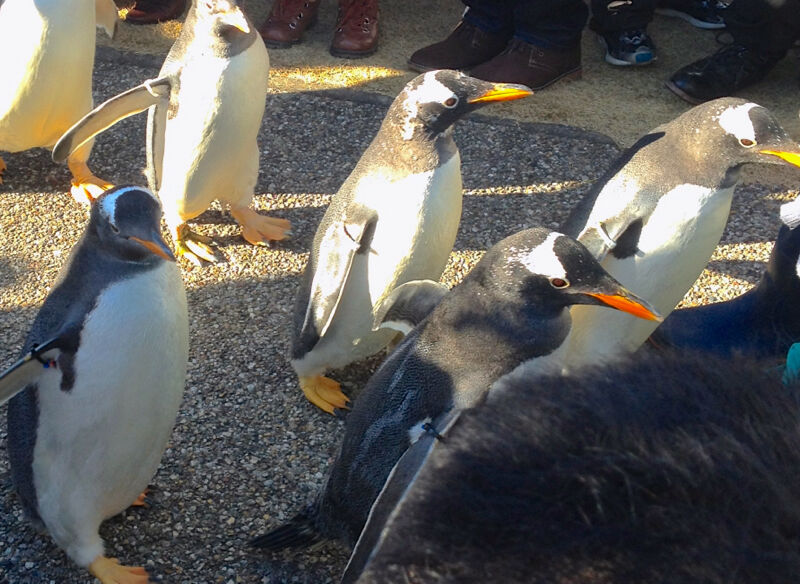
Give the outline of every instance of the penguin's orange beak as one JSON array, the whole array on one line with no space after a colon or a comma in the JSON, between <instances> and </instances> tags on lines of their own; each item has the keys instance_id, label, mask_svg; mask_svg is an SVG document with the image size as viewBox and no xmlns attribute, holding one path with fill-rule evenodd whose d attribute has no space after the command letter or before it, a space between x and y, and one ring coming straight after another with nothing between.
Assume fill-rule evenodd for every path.
<instances>
[{"instance_id":1,"label":"penguin's orange beak","mask_svg":"<svg viewBox=\"0 0 800 584\"><path fill-rule=\"evenodd\" d=\"M511 84L506 84L496 84L486 92L475 98L468 100L469 104L504 101L510 101L526 97L532 95L533 91L529 88L523 85Z\"/></svg>"},{"instance_id":2,"label":"penguin's orange beak","mask_svg":"<svg viewBox=\"0 0 800 584\"><path fill-rule=\"evenodd\" d=\"M226 24L240 30L246 34L250 32L250 27L244 14L241 9L237 7L225 12L221 20Z\"/></svg>"},{"instance_id":3,"label":"penguin's orange beak","mask_svg":"<svg viewBox=\"0 0 800 584\"><path fill-rule=\"evenodd\" d=\"M154 241L133 236L129 236L129 239L134 241L143 246L151 252L161 257L166 260L175 262L176 259L167 245L159 235L158 241Z\"/></svg>"},{"instance_id":4,"label":"penguin's orange beak","mask_svg":"<svg viewBox=\"0 0 800 584\"><path fill-rule=\"evenodd\" d=\"M774 150L760 150L759 152L763 154L771 155L776 156L780 158L793 165L800 167L800 154L795 152L782 151Z\"/></svg>"},{"instance_id":5,"label":"penguin's orange beak","mask_svg":"<svg viewBox=\"0 0 800 584\"><path fill-rule=\"evenodd\" d=\"M634 300L628 297L618 294L586 293L590 296L611 307L643 319L661 322L664 318L658 312L643 301L639 300Z\"/></svg>"}]
</instances>

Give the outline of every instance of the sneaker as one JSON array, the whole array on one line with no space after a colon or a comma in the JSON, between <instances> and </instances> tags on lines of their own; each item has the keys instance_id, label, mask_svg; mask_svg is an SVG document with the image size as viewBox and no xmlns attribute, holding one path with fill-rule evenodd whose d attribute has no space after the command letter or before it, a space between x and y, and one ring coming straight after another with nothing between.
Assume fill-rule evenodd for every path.
<instances>
[{"instance_id":1,"label":"sneaker","mask_svg":"<svg viewBox=\"0 0 800 584\"><path fill-rule=\"evenodd\" d=\"M724 12L728 7L729 3L722 0L662 0L656 10L658 14L677 17L685 20L696 27L704 29L720 29L725 27Z\"/></svg>"},{"instance_id":2,"label":"sneaker","mask_svg":"<svg viewBox=\"0 0 800 584\"><path fill-rule=\"evenodd\" d=\"M667 88L683 99L693 104L697 104L724 96L732 95L741 89L752 85L763 79L772 67L781 59L758 53L738 43L724 47L710 56L690 64L677 71L666 83Z\"/></svg>"},{"instance_id":3,"label":"sneaker","mask_svg":"<svg viewBox=\"0 0 800 584\"><path fill-rule=\"evenodd\" d=\"M620 31L605 33L598 35L598 40L606 48L605 61L610 64L619 66L646 65L656 60L655 48L651 38L644 29Z\"/></svg>"}]
</instances>

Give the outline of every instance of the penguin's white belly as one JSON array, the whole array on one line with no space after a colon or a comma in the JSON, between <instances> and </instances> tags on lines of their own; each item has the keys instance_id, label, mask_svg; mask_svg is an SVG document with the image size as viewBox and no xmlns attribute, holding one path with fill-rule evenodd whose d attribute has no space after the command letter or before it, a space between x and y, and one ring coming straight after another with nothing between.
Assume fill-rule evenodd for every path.
<instances>
[{"instance_id":1,"label":"penguin's white belly","mask_svg":"<svg viewBox=\"0 0 800 584\"><path fill-rule=\"evenodd\" d=\"M457 154L435 170L408 176L392 182L380 177L363 179L359 185L353 201L375 209L379 217L370 253L356 258L331 326L312 351L295 364L296 369L312 371L340 367L373 354L385 347L396 333L387 330L373 331L373 308L396 287L411 280L428 279L439 281L454 244L461 216L462 202L462 184L459 155ZM362 265L355 265L363 257ZM321 262L319 269L325 269Z\"/></svg>"},{"instance_id":2,"label":"penguin's white belly","mask_svg":"<svg viewBox=\"0 0 800 584\"><path fill-rule=\"evenodd\" d=\"M54 539L79 564L84 565L97 557L99 541L96 530L100 522L128 507L147 485L157 468L173 427L184 387L188 352L188 325L185 294L177 267L172 263L165 263L159 267L112 285L101 294L81 333L79 350L75 360L75 384L69 392L60 391L60 373L48 374L39 384L39 423L34 451L33 474L39 512Z\"/></svg>"},{"instance_id":3,"label":"penguin's white belly","mask_svg":"<svg viewBox=\"0 0 800 584\"><path fill-rule=\"evenodd\" d=\"M717 191L693 185L682 185L662 197L642 229L636 255L623 259L618 259L609 254L600 264L628 289L649 302L665 317L673 310L703 271L722 235L728 218L733 192L733 188ZM635 351L657 327L658 323L637 318L625 313L603 307L577 305L571 308L572 326L569 338L568 365L570 369L587 364L602 362L606 359Z\"/></svg>"},{"instance_id":4,"label":"penguin's white belly","mask_svg":"<svg viewBox=\"0 0 800 584\"><path fill-rule=\"evenodd\" d=\"M181 73L177 115L166 123L161 183L159 193L169 222L182 222L201 214L215 198L232 205L247 205L252 198L258 174L258 152L257 137L264 111L269 71L269 63L264 43L254 42L251 46L231 59L203 57L187 63Z\"/></svg>"},{"instance_id":5,"label":"penguin's white belly","mask_svg":"<svg viewBox=\"0 0 800 584\"><path fill-rule=\"evenodd\" d=\"M0 88L0 150L19 151L37 147L51 147L69 127L92 108L91 83L95 49L95 4L93 0L82 0L71 2L52 0L37 2L30 0L5 0L0 7L0 68L3 78Z\"/></svg>"}]
</instances>

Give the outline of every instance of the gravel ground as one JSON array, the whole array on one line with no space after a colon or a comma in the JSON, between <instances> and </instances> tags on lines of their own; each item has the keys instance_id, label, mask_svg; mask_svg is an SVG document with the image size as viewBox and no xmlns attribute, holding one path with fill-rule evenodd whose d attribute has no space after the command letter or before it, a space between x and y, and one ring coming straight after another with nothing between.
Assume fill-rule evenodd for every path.
<instances>
[{"instance_id":1,"label":"gravel ground","mask_svg":"<svg viewBox=\"0 0 800 584\"><path fill-rule=\"evenodd\" d=\"M255 206L293 221L293 239L266 249L245 245L233 220L217 206L199 218L199 231L215 238L228 262L198 270L181 262L189 299L191 346L187 389L175 430L154 482L151 508L129 510L105 523L101 531L109 553L132 565L146 565L154 581L176 583L298 582L319 584L338 581L348 552L334 543L294 556L271 557L248 550L248 538L288 518L319 488L342 429L342 422L315 409L302 397L286 357L293 297L313 234L330 196L343 181L378 128L389 100L359 93L322 93L270 95L261 134L262 158ZM460 232L443 280L454 285L475 263L486 248L508 234L533 225L558 226L581 195L612 161L619 149L606 137L564 126L526 123L476 116L459 124L455 137L461 149L466 194ZM29 325L88 216L65 192L69 177L66 168L54 165L44 150L3 156L9 165L0 198L0 369L14 362ZM757 282L779 225L778 206L799 193L780 186L755 183L738 189L724 241L705 273L684 301L693 304L731 298ZM26 523L11 488L5 452L0 453L0 582L65 584L91 581L86 572L74 566L58 548ZM97 140L91 164L97 175L117 183L144 183L144 115L125 120ZM100 51L96 75L97 99L105 99L156 74L161 59ZM380 359L374 358L336 373L351 396L356 394ZM0 429L0 451L5 451L5 433ZM502 103L492 109L501 116Z\"/></svg>"}]
</instances>

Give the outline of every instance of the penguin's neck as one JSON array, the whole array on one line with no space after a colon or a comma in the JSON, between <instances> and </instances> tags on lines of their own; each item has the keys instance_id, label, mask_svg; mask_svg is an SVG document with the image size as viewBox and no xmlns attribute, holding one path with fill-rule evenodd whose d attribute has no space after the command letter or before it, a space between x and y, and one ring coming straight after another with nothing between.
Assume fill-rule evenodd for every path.
<instances>
[{"instance_id":1,"label":"penguin's neck","mask_svg":"<svg viewBox=\"0 0 800 584\"><path fill-rule=\"evenodd\" d=\"M441 167L459 152L452 135L452 127L440 133L435 133L419 121L413 122L413 130L409 131L409 123L401 120L387 118L375 139L374 145L381 152L381 156L391 161L392 166L398 166L407 168L409 173L418 173Z\"/></svg>"}]
</instances>

